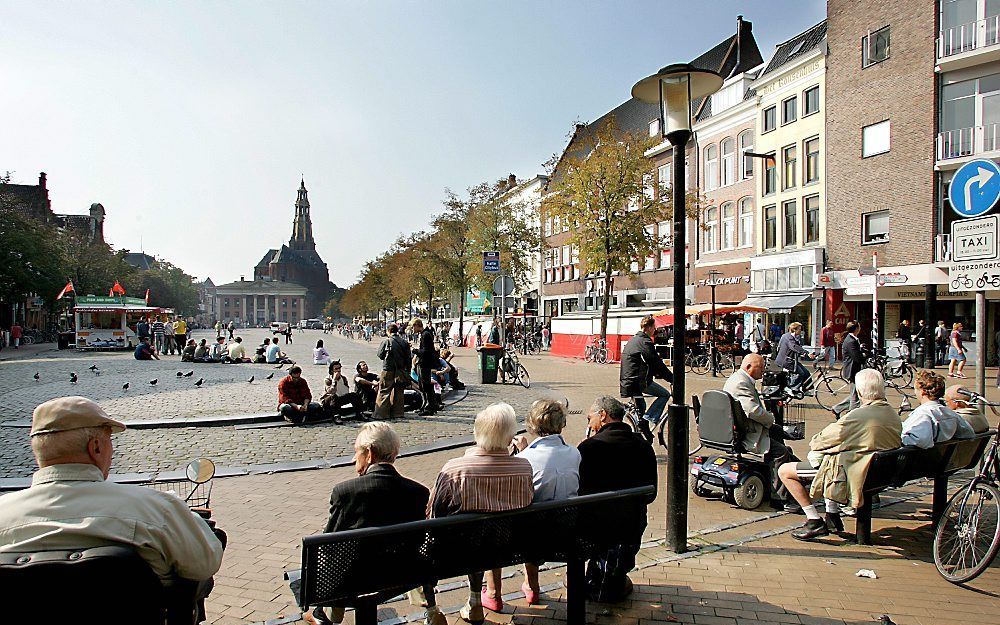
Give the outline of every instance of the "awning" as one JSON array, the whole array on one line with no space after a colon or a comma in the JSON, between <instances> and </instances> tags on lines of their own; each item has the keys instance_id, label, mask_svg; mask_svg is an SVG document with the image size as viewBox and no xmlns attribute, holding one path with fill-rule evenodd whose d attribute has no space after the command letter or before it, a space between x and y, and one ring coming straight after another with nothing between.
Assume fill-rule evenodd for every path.
<instances>
[{"instance_id":1,"label":"awning","mask_svg":"<svg viewBox=\"0 0 1000 625\"><path fill-rule=\"evenodd\" d=\"M790 294L766 296L761 296L747 297L739 306L754 306L764 308L771 312L782 312L786 313L790 312L792 308L806 300L811 298L811 294L808 293Z\"/></svg>"}]
</instances>

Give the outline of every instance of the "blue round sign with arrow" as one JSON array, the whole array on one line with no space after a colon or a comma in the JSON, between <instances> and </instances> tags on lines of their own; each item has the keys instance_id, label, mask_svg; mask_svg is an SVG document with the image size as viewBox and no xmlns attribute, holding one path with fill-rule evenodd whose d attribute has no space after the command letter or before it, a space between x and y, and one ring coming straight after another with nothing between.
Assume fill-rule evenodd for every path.
<instances>
[{"instance_id":1,"label":"blue round sign with arrow","mask_svg":"<svg viewBox=\"0 0 1000 625\"><path fill-rule=\"evenodd\" d=\"M954 211L961 217L975 217L989 212L1000 199L1000 167L991 160L978 159L964 164L954 175L949 186L949 200Z\"/></svg>"}]
</instances>

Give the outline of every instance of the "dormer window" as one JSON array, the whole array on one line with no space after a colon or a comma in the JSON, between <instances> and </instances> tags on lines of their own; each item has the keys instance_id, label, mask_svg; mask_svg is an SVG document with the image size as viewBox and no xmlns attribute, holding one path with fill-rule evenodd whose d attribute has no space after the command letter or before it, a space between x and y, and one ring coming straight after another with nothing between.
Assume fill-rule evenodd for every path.
<instances>
[{"instance_id":1,"label":"dormer window","mask_svg":"<svg viewBox=\"0 0 1000 625\"><path fill-rule=\"evenodd\" d=\"M660 119L655 119L649 122L649 137L660 137Z\"/></svg>"}]
</instances>

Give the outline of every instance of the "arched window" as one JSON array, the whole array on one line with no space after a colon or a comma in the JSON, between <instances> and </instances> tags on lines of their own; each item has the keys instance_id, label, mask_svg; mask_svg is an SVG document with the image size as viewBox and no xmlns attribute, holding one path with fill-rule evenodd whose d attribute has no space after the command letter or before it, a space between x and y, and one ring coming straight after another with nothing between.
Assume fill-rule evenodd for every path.
<instances>
[{"instance_id":1,"label":"arched window","mask_svg":"<svg viewBox=\"0 0 1000 625\"><path fill-rule=\"evenodd\" d=\"M739 200L738 215L739 224L738 231L738 243L739 247L747 247L752 246L753 242L754 219L752 201L751 197L747 196Z\"/></svg>"},{"instance_id":2,"label":"arched window","mask_svg":"<svg viewBox=\"0 0 1000 625\"><path fill-rule=\"evenodd\" d=\"M738 138L739 144L739 151L742 161L740 165L742 179L750 179L753 175L753 158L745 156L745 152L753 152L754 135L752 130L747 130L740 134Z\"/></svg>"},{"instance_id":3,"label":"arched window","mask_svg":"<svg viewBox=\"0 0 1000 625\"><path fill-rule=\"evenodd\" d=\"M731 138L727 138L721 143L722 163L722 176L721 185L726 186L734 183L736 179L735 158L735 141Z\"/></svg>"},{"instance_id":4,"label":"arched window","mask_svg":"<svg viewBox=\"0 0 1000 625\"><path fill-rule=\"evenodd\" d=\"M703 252L715 252L717 249L717 244L719 227L718 216L718 209L714 207L710 207L705 212L704 248Z\"/></svg>"},{"instance_id":5,"label":"arched window","mask_svg":"<svg viewBox=\"0 0 1000 625\"><path fill-rule=\"evenodd\" d=\"M727 202L721 206L722 220L722 231L721 229L722 238L721 247L725 250L735 248L736 226L736 208L734 202Z\"/></svg>"},{"instance_id":6,"label":"arched window","mask_svg":"<svg viewBox=\"0 0 1000 625\"><path fill-rule=\"evenodd\" d=\"M704 186L705 190L712 190L718 187L719 173L718 148L714 144L706 147L704 153L705 162L704 179Z\"/></svg>"}]
</instances>

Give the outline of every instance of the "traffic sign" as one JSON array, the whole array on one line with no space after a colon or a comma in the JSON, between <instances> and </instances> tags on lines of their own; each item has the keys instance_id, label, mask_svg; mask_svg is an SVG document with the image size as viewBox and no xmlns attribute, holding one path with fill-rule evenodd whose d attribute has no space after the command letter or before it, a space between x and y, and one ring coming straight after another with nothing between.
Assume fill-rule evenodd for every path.
<instances>
[{"instance_id":1,"label":"traffic sign","mask_svg":"<svg viewBox=\"0 0 1000 625\"><path fill-rule=\"evenodd\" d=\"M905 284L908 279L908 275L897 272L892 273L880 274L877 277L878 286L892 285Z\"/></svg>"},{"instance_id":2,"label":"traffic sign","mask_svg":"<svg viewBox=\"0 0 1000 625\"><path fill-rule=\"evenodd\" d=\"M949 275L950 281L949 288L950 292L973 290L977 291L994 290L1000 289L1000 261L981 261L953 263L949 266Z\"/></svg>"},{"instance_id":3,"label":"traffic sign","mask_svg":"<svg viewBox=\"0 0 1000 625\"><path fill-rule=\"evenodd\" d=\"M867 295L873 295L875 288L875 280L874 276L860 276L858 277L849 277L845 280L846 284L845 294L850 296Z\"/></svg>"},{"instance_id":4,"label":"traffic sign","mask_svg":"<svg viewBox=\"0 0 1000 625\"><path fill-rule=\"evenodd\" d=\"M981 260L996 260L1000 251L998 247L998 225L1000 225L1000 218L995 214L990 216L954 221L951 228L952 252L952 258L954 262Z\"/></svg>"},{"instance_id":5,"label":"traffic sign","mask_svg":"<svg viewBox=\"0 0 1000 625\"><path fill-rule=\"evenodd\" d=\"M874 276L877 272L876 268L872 266L862 266L858 268L858 272L860 276Z\"/></svg>"},{"instance_id":6,"label":"traffic sign","mask_svg":"<svg viewBox=\"0 0 1000 625\"><path fill-rule=\"evenodd\" d=\"M494 279L493 284L493 292L498 296L509 296L513 294L515 289L515 284L512 278L508 276L501 276Z\"/></svg>"},{"instance_id":7,"label":"traffic sign","mask_svg":"<svg viewBox=\"0 0 1000 625\"><path fill-rule=\"evenodd\" d=\"M977 217L990 211L1000 199L1000 168L992 160L978 159L969 162L962 166L953 176L949 188L949 200L955 213L962 217Z\"/></svg>"},{"instance_id":8,"label":"traffic sign","mask_svg":"<svg viewBox=\"0 0 1000 625\"><path fill-rule=\"evenodd\" d=\"M483 269L484 273L500 273L501 269L500 264L500 251L483 251Z\"/></svg>"}]
</instances>

